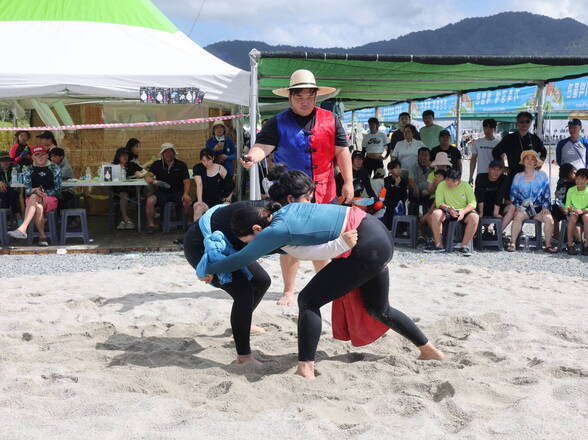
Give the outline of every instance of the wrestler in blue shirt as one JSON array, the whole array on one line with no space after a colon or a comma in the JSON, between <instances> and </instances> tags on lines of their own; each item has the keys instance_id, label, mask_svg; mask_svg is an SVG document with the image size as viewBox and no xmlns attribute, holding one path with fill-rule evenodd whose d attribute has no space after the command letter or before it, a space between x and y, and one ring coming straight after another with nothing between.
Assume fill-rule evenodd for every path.
<instances>
[{"instance_id":1,"label":"wrestler in blue shirt","mask_svg":"<svg viewBox=\"0 0 588 440\"><path fill-rule=\"evenodd\" d=\"M262 230L253 241L238 252L220 261L208 264L206 271L209 275L224 272L233 272L268 254L273 251L286 245L301 246L319 245L337 239L342 231L348 207L336 205L321 205L309 203L292 203L280 209L274 213L270 225Z\"/></svg>"}]
</instances>

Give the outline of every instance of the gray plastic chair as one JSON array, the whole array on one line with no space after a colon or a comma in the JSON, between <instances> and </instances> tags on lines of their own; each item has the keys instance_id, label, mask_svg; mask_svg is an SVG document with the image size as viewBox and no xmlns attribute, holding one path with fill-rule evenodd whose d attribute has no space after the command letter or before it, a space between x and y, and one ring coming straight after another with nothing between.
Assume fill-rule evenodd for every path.
<instances>
[{"instance_id":1,"label":"gray plastic chair","mask_svg":"<svg viewBox=\"0 0 588 440\"><path fill-rule=\"evenodd\" d=\"M393 219L391 232L394 244L409 244L412 248L416 248L417 244L417 220L416 216L408 215L406 216L394 216ZM398 225L403 223L408 225L408 237L397 237Z\"/></svg>"},{"instance_id":2,"label":"gray plastic chair","mask_svg":"<svg viewBox=\"0 0 588 440\"><path fill-rule=\"evenodd\" d=\"M7 233L8 231L8 215L10 211L7 209L0 209L0 244L4 246L8 246L9 242L9 238L10 238Z\"/></svg>"},{"instance_id":3,"label":"gray plastic chair","mask_svg":"<svg viewBox=\"0 0 588 440\"><path fill-rule=\"evenodd\" d=\"M477 236L477 248L480 249L484 247L497 247L500 251L504 250L504 245L501 231L502 219L491 217L482 217L479 222ZM483 226L495 224L496 238L491 240L485 240L483 237Z\"/></svg>"},{"instance_id":4,"label":"gray plastic chair","mask_svg":"<svg viewBox=\"0 0 588 440\"><path fill-rule=\"evenodd\" d=\"M86 209L65 209L61 211L61 239L60 244L65 244L67 238L81 238L85 244L89 243L89 232L88 227ZM80 220L81 230L79 231L68 231L68 218L74 218L78 216Z\"/></svg>"},{"instance_id":5,"label":"gray plastic chair","mask_svg":"<svg viewBox=\"0 0 588 440\"><path fill-rule=\"evenodd\" d=\"M46 218L45 224L48 240L51 245L56 245L59 240L57 226L56 215L55 211L51 211L44 214ZM39 234L36 229L33 219L29 225L27 229L27 244L32 244L34 238L38 238Z\"/></svg>"}]
</instances>

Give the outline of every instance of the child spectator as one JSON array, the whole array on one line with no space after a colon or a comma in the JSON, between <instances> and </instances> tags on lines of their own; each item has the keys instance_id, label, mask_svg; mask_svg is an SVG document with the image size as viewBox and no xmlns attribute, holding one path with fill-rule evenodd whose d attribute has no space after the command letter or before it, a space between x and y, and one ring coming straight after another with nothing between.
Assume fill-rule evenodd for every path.
<instances>
[{"instance_id":1,"label":"child spectator","mask_svg":"<svg viewBox=\"0 0 588 440\"><path fill-rule=\"evenodd\" d=\"M124 169L124 172L127 179L141 177L143 169L135 162L130 162L130 156L129 151L126 147L117 149L112 163L119 166ZM117 227L118 230L131 230L135 228L134 224L130 219L128 215L129 187L113 187L112 189L113 193L119 196L120 206L121 221Z\"/></svg>"},{"instance_id":2,"label":"child spectator","mask_svg":"<svg viewBox=\"0 0 588 440\"><path fill-rule=\"evenodd\" d=\"M555 196L555 203L552 207L551 212L555 222L558 223L565 219L566 196L569 189L576 185L575 180L576 174L576 170L572 164L567 163L560 166L559 173L559 178L556 185Z\"/></svg>"},{"instance_id":3,"label":"child spectator","mask_svg":"<svg viewBox=\"0 0 588 440\"><path fill-rule=\"evenodd\" d=\"M428 177L432 170L430 156L430 150L425 146L418 149L417 163L410 168L408 172L408 183L410 191L409 196L410 205L409 206L409 214L417 216L419 212L419 207L423 205L423 213L425 213L429 210L431 203L431 194L428 188Z\"/></svg>"},{"instance_id":4,"label":"child spectator","mask_svg":"<svg viewBox=\"0 0 588 440\"><path fill-rule=\"evenodd\" d=\"M12 159L7 151L2 151L0 154L0 208L5 209L10 209L15 219L20 219L19 198L19 192L15 189L10 187L11 183L12 170L16 169L16 165L12 164Z\"/></svg>"},{"instance_id":5,"label":"child spectator","mask_svg":"<svg viewBox=\"0 0 588 440\"><path fill-rule=\"evenodd\" d=\"M129 162L133 162L139 165L139 156L140 142L138 139L134 138L130 138L127 142L125 148L127 151L129 155Z\"/></svg>"},{"instance_id":6,"label":"child spectator","mask_svg":"<svg viewBox=\"0 0 588 440\"><path fill-rule=\"evenodd\" d=\"M198 220L209 208L226 202L230 202L233 188L233 181L228 175L227 170L221 165L214 162L214 154L212 150L204 149L200 153L200 157L201 163L193 166L193 176L196 187L196 201L193 206L194 216L194 221Z\"/></svg>"},{"instance_id":7,"label":"child spectator","mask_svg":"<svg viewBox=\"0 0 588 440\"><path fill-rule=\"evenodd\" d=\"M384 205L386 209L383 217L383 221L386 227L391 230L396 208L397 208L400 202L406 203L408 196L408 185L407 180L402 174L401 163L397 160L392 160L388 165L388 176L384 180L384 187L386 191Z\"/></svg>"},{"instance_id":8,"label":"child spectator","mask_svg":"<svg viewBox=\"0 0 588 440\"><path fill-rule=\"evenodd\" d=\"M60 167L61 171L62 180L68 180L73 178L73 172L72 168L70 164L65 156L65 151L61 148L55 147L49 151L49 157L50 161Z\"/></svg>"},{"instance_id":9,"label":"child spectator","mask_svg":"<svg viewBox=\"0 0 588 440\"><path fill-rule=\"evenodd\" d=\"M542 166L543 162L536 151L532 150L524 150L520 156L520 165L524 166L524 171L517 173L514 177L510 191L510 199L517 209L513 221L511 237L511 242L506 250L513 253L516 249L516 242L521 231L524 220L531 218L544 223L545 245L545 251L551 253L556 253L557 249L552 246L552 240L554 228L554 220L551 214L551 203L549 181L547 176L544 172L536 169Z\"/></svg>"},{"instance_id":10,"label":"child spectator","mask_svg":"<svg viewBox=\"0 0 588 440\"><path fill-rule=\"evenodd\" d=\"M16 131L15 138L16 143L12 146L10 150L9 155L13 160L14 162L22 167L31 165L32 163L30 148L28 145L28 141L30 140L31 136L30 132L25 130Z\"/></svg>"},{"instance_id":11,"label":"child spectator","mask_svg":"<svg viewBox=\"0 0 588 440\"><path fill-rule=\"evenodd\" d=\"M461 181L461 171L451 168L446 179L438 184L435 194L435 204L436 208L431 214L429 218L429 225L433 233L434 240L434 244L425 250L427 252L444 252L442 238L443 226L445 221L459 221L464 223L465 227L461 244L454 246L464 256L472 256L471 251L469 248L469 244L476 232L479 220L479 217L475 210L476 206L476 200L472 187L467 182Z\"/></svg>"},{"instance_id":12,"label":"child spectator","mask_svg":"<svg viewBox=\"0 0 588 440\"><path fill-rule=\"evenodd\" d=\"M452 163L448 156L446 152L440 152L432 163L431 161L431 166L435 168L435 170L441 170L448 171L451 169ZM428 185L428 192L433 199L439 181L435 177L435 172L431 171L427 177Z\"/></svg>"},{"instance_id":13,"label":"child spectator","mask_svg":"<svg viewBox=\"0 0 588 440\"><path fill-rule=\"evenodd\" d=\"M576 237L582 245L582 255L588 256L588 169L584 168L576 171L575 181L576 185L568 190L566 197L565 212L568 216L567 237L567 244L568 254L573 255L577 255L578 251L575 245L574 238ZM578 222L582 224L584 229L584 239L583 244L577 226Z\"/></svg>"},{"instance_id":14,"label":"child spectator","mask_svg":"<svg viewBox=\"0 0 588 440\"><path fill-rule=\"evenodd\" d=\"M58 203L58 197L61 192L61 172L59 167L49 161L47 151L44 146L36 146L31 148L33 165L24 169L24 179L25 193L27 197L26 202L25 217L23 223L15 230L8 232L9 236L19 239L27 239L27 233L26 232L29 225L34 219L35 225L39 234L39 246L48 246L47 238L44 228L45 222L44 213L57 209Z\"/></svg>"},{"instance_id":15,"label":"child spectator","mask_svg":"<svg viewBox=\"0 0 588 440\"><path fill-rule=\"evenodd\" d=\"M473 177L476 169L477 169L477 175L484 173L488 170L490 164L493 160L492 151L499 141L495 136L497 121L494 119L485 119L482 124L483 128L484 136L475 140L471 144L471 149L470 172L469 182L471 185L474 181Z\"/></svg>"}]
</instances>

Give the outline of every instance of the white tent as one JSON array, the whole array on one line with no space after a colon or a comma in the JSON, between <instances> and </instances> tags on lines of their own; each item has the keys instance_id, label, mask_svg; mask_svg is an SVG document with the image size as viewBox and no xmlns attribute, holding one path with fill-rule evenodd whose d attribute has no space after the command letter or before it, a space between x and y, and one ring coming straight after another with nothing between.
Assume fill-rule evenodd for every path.
<instances>
[{"instance_id":1,"label":"white tent","mask_svg":"<svg viewBox=\"0 0 588 440\"><path fill-rule=\"evenodd\" d=\"M0 67L0 101L15 101L30 98L45 98L69 101L99 98L138 99L140 86L166 88L197 87L206 93L205 100L247 106L249 93L249 74L224 62L204 50L182 33L148 0L1 0L0 5L0 33L5 39Z\"/></svg>"}]
</instances>

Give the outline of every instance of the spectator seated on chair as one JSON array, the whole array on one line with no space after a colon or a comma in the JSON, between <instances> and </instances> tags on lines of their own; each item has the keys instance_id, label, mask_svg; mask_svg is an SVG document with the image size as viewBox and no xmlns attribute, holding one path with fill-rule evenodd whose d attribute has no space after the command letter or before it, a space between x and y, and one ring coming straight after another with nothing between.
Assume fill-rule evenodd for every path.
<instances>
[{"instance_id":1,"label":"spectator seated on chair","mask_svg":"<svg viewBox=\"0 0 588 440\"><path fill-rule=\"evenodd\" d=\"M31 152L28 143L31 137L30 132L25 130L20 130L15 133L15 144L11 148L8 155L12 158L14 163L22 167L31 165L32 163Z\"/></svg>"},{"instance_id":2,"label":"spectator seated on chair","mask_svg":"<svg viewBox=\"0 0 588 440\"><path fill-rule=\"evenodd\" d=\"M431 205L431 193L429 192L428 177L433 170L431 166L430 151L427 147L422 147L418 149L417 162L408 171L408 183L410 191L409 196L410 203L409 208L409 214L412 215L418 216L420 206L423 206L423 213L426 213L429 209Z\"/></svg>"},{"instance_id":3,"label":"spectator seated on chair","mask_svg":"<svg viewBox=\"0 0 588 440\"><path fill-rule=\"evenodd\" d=\"M19 194L18 190L10 187L11 183L12 170L18 167L12 163L12 159L7 151L2 151L0 154L0 209L10 209L15 219L20 219L19 198Z\"/></svg>"},{"instance_id":4,"label":"spectator seated on chair","mask_svg":"<svg viewBox=\"0 0 588 440\"><path fill-rule=\"evenodd\" d=\"M438 169L433 171L432 170L432 175L433 181L427 183L434 185L435 190L438 187L439 183L443 182L447 177L450 171L442 169ZM433 192L430 197L430 205L428 211L423 215L419 221L421 225L425 225L429 223L429 218L432 213L436 208L435 203L435 193Z\"/></svg>"},{"instance_id":5,"label":"spectator seated on chair","mask_svg":"<svg viewBox=\"0 0 588 440\"><path fill-rule=\"evenodd\" d=\"M566 206L566 197L568 190L576 185L575 180L576 174L576 170L573 165L569 163L561 164L559 171L559 178L557 182L555 193L555 202L552 207L551 212L555 222L556 226L555 230L558 231L557 224L566 218L564 211Z\"/></svg>"},{"instance_id":6,"label":"spectator seated on chair","mask_svg":"<svg viewBox=\"0 0 588 440\"><path fill-rule=\"evenodd\" d=\"M556 253L557 249L552 246L552 242L554 227L554 220L550 210L551 206L549 181L547 175L542 171L536 169L542 166L543 162L536 151L532 150L524 150L520 156L520 164L524 166L524 171L517 173L514 177L510 191L510 198L513 204L516 208L516 212L513 220L511 242L506 250L513 253L516 249L516 245L518 237L522 229L523 222L528 219L532 219L544 223L545 245L545 251L551 253Z\"/></svg>"},{"instance_id":7,"label":"spectator seated on chair","mask_svg":"<svg viewBox=\"0 0 588 440\"><path fill-rule=\"evenodd\" d=\"M200 153L200 159L201 163L197 164L193 167L193 176L196 187L196 201L193 206L194 213L193 214L194 221L198 220L209 208L224 203L230 203L234 186L232 178L228 174L227 170L221 165L214 162L215 155L212 150L204 148Z\"/></svg>"},{"instance_id":8,"label":"spectator seated on chair","mask_svg":"<svg viewBox=\"0 0 588 440\"><path fill-rule=\"evenodd\" d=\"M19 239L26 239L27 235L26 231L30 223L34 220L39 236L39 246L48 246L47 237L44 229L45 223L44 213L54 211L58 206L58 198L61 193L61 171L59 167L48 160L47 149L43 146L36 146L31 148L33 165L24 169L24 184L26 197L26 202L25 217L23 223L16 229L8 233L9 236Z\"/></svg>"},{"instance_id":9,"label":"spectator seated on chair","mask_svg":"<svg viewBox=\"0 0 588 440\"><path fill-rule=\"evenodd\" d=\"M73 178L73 171L71 166L65 156L65 152L62 148L54 147L49 152L49 160L56 165L60 167L62 181L68 180ZM73 189L69 188L63 188L60 196L59 197L59 209L68 209L73 208L76 204L75 202L77 195Z\"/></svg>"},{"instance_id":10,"label":"spectator seated on chair","mask_svg":"<svg viewBox=\"0 0 588 440\"><path fill-rule=\"evenodd\" d=\"M360 151L354 151L352 154L352 169L353 177L354 197L362 197L363 192L365 191L369 197L376 198L376 194L372 188L368 172L364 167L364 153ZM341 196L342 187L344 183L343 177L340 173L335 177L336 187L336 192L337 196Z\"/></svg>"},{"instance_id":11,"label":"spectator seated on chair","mask_svg":"<svg viewBox=\"0 0 588 440\"><path fill-rule=\"evenodd\" d=\"M179 206L183 206L185 218L192 218L192 200L189 193L190 189L190 179L188 169L186 164L176 158L177 154L176 150L173 144L169 143L164 143L160 150L161 159L154 162L149 168L149 170L155 178L149 177L152 175L146 175L145 180L150 184L162 182L170 187L158 186L154 194L149 195L146 202L146 207L147 233L154 233L156 229L154 224L156 206L164 207L167 202L173 202Z\"/></svg>"},{"instance_id":12,"label":"spectator seated on chair","mask_svg":"<svg viewBox=\"0 0 588 440\"><path fill-rule=\"evenodd\" d=\"M565 213L568 215L567 236L567 247L569 255L576 255L578 252L575 245L574 238L581 242L581 238L577 226L578 223L582 224L584 229L584 240L582 244L582 255L588 256L588 168L584 168L577 171L575 179L576 185L568 190L566 197Z\"/></svg>"},{"instance_id":13,"label":"spectator seated on chair","mask_svg":"<svg viewBox=\"0 0 588 440\"><path fill-rule=\"evenodd\" d=\"M137 163L130 160L130 154L128 149L124 147L117 149L113 161L112 160L113 165L117 165L123 169L127 179L132 178L138 178L142 176L143 169ZM131 230L135 228L134 224L130 219L128 214L129 192L130 187L118 186L120 187L113 187L111 191L119 197L119 204L121 217L121 221L117 227L118 230Z\"/></svg>"},{"instance_id":14,"label":"spectator seated on chair","mask_svg":"<svg viewBox=\"0 0 588 440\"><path fill-rule=\"evenodd\" d=\"M502 218L501 229L498 233L502 233L512 220L516 209L511 203L507 203L509 178L503 173L504 169L502 161L494 160L490 162L487 173L481 173L477 175L475 182L475 196L478 203L478 212L480 216L487 217Z\"/></svg>"},{"instance_id":15,"label":"spectator seated on chair","mask_svg":"<svg viewBox=\"0 0 588 440\"><path fill-rule=\"evenodd\" d=\"M386 227L390 230L392 229L393 218L399 203L405 204L408 197L408 186L407 179L402 176L402 170L400 161L394 159L388 163L388 176L384 180L384 187L386 191L384 202L384 205L386 209L383 217L383 221ZM404 212L399 215L403 215L406 213Z\"/></svg>"},{"instance_id":16,"label":"spectator seated on chair","mask_svg":"<svg viewBox=\"0 0 588 440\"><path fill-rule=\"evenodd\" d=\"M471 256L471 250L468 246L475 234L478 226L479 216L475 210L476 206L476 201L473 189L469 183L461 180L461 171L452 168L448 173L447 178L438 184L435 194L435 205L436 207L429 217L429 225L433 233L434 244L425 250L428 252L445 252L442 239L444 221L454 221L463 222L465 228L462 241L460 245L454 247L465 256Z\"/></svg>"}]
</instances>

